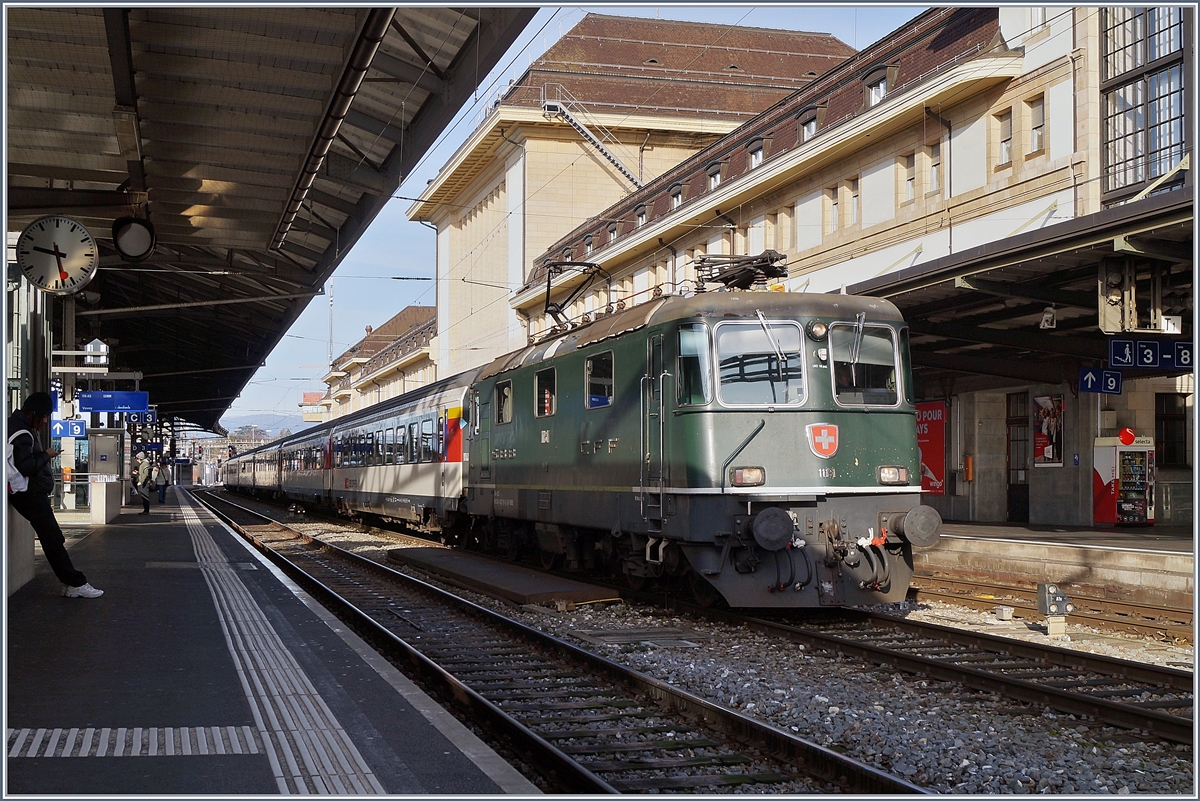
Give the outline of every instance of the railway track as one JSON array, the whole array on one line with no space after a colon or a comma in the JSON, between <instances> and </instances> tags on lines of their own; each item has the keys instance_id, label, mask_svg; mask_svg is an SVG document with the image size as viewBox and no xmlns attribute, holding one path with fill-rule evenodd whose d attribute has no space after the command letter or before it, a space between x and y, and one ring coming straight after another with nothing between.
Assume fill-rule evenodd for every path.
<instances>
[{"instance_id":1,"label":"railway track","mask_svg":"<svg viewBox=\"0 0 1200 801\"><path fill-rule=\"evenodd\" d=\"M1190 644L1194 641L1192 611L1090 597L1072 592L1070 597L1076 608L1071 614L1071 620L1102 629L1122 631ZM982 610L990 610L1001 604L1013 607L1015 617L1025 619L1039 619L1043 617L1037 610L1036 594L1034 590L945 577L917 576L912 583L918 600L939 600Z\"/></svg>"},{"instance_id":2,"label":"railway track","mask_svg":"<svg viewBox=\"0 0 1200 801\"><path fill-rule=\"evenodd\" d=\"M693 792L733 786L756 792L911 794L928 792L913 784L631 670L381 565L314 539L213 494L194 492L195 497L241 532L295 580L334 611L395 662L406 664L477 720L487 722L563 791L597 793L668 791Z\"/></svg>"},{"instance_id":3,"label":"railway track","mask_svg":"<svg viewBox=\"0 0 1200 801\"><path fill-rule=\"evenodd\" d=\"M1149 736L1187 745L1193 744L1193 673L1184 671L899 618L886 614L845 610L843 619L813 627L796 625L776 619L757 618L737 613L688 607L693 613L755 630L939 680L953 681L978 690L997 693L1023 702L1037 704L1071 714L1089 716L1103 723L1144 732Z\"/></svg>"}]
</instances>

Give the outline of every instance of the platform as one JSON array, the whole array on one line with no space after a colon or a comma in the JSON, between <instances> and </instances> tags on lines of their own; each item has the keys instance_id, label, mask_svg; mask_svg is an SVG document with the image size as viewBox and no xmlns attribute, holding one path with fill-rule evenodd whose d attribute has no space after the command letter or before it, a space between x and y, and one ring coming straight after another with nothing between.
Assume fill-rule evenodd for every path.
<instances>
[{"instance_id":1,"label":"platform","mask_svg":"<svg viewBox=\"0 0 1200 801\"><path fill-rule=\"evenodd\" d=\"M143 518L130 509L111 524L90 528L68 521L71 559L105 595L93 600L62 598L59 585L39 555L34 579L10 596L7 605L6 794L168 795L303 794L537 794L528 781L232 532L174 487L167 503Z\"/></svg>"},{"instance_id":2,"label":"platform","mask_svg":"<svg viewBox=\"0 0 1200 801\"><path fill-rule=\"evenodd\" d=\"M930 549L913 552L917 576L965 578L1031 588L1041 581L1061 583L1066 592L1117 601L1153 604L1191 610L1195 591L1194 561L1195 541L1191 527L1157 526L1118 528L1065 527L946 522L938 543Z\"/></svg>"},{"instance_id":3,"label":"platform","mask_svg":"<svg viewBox=\"0 0 1200 801\"><path fill-rule=\"evenodd\" d=\"M552 575L521 565L480 554L446 548L402 548L387 551L389 560L415 567L459 586L509 601L517 605L544 604L559 602L581 604L617 599L612 589Z\"/></svg>"}]
</instances>

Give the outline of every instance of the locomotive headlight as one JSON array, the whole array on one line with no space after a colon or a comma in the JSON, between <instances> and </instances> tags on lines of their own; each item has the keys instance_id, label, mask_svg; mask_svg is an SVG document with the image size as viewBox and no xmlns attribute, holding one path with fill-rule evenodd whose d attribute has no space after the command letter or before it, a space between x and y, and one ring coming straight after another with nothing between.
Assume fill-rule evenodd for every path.
<instances>
[{"instance_id":1,"label":"locomotive headlight","mask_svg":"<svg viewBox=\"0 0 1200 801\"><path fill-rule=\"evenodd\" d=\"M734 486L762 486L765 482L765 469L761 467L739 467L737 468L732 468L730 472L731 484Z\"/></svg>"},{"instance_id":2,"label":"locomotive headlight","mask_svg":"<svg viewBox=\"0 0 1200 801\"><path fill-rule=\"evenodd\" d=\"M828 326L822 321L813 320L808 323L806 327L806 331L809 338L815 341L823 341L826 337L828 333Z\"/></svg>"},{"instance_id":3,"label":"locomotive headlight","mask_svg":"<svg viewBox=\"0 0 1200 801\"><path fill-rule=\"evenodd\" d=\"M894 466L881 466L878 472L878 479L880 484L889 485L907 485L909 480L908 469L904 467Z\"/></svg>"}]
</instances>

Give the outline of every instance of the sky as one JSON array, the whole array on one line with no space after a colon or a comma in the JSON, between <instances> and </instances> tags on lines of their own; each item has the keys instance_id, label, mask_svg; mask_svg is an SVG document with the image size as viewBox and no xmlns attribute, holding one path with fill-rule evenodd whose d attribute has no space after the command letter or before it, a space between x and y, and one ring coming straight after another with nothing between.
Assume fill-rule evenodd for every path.
<instances>
[{"instance_id":1,"label":"sky","mask_svg":"<svg viewBox=\"0 0 1200 801\"><path fill-rule=\"evenodd\" d=\"M248 419L276 434L283 425L297 430L302 393L326 389L320 379L329 371L330 351L336 357L364 336L367 324L377 328L409 304L436 305L433 280L393 280L397 278L433 279L435 259L435 231L405 218L405 210L476 127L498 92L589 12L606 14L829 33L858 50L875 43L921 12L924 7L892 5L862 6L735 5L706 6L554 6L542 8L462 110L340 264L326 288L326 296L314 298L221 419L230 430Z\"/></svg>"}]
</instances>

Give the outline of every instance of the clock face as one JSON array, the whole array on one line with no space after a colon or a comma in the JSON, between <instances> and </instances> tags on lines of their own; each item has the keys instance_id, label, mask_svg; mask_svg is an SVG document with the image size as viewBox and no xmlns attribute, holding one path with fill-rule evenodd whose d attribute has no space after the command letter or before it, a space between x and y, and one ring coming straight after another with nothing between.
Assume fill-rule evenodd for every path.
<instances>
[{"instance_id":1,"label":"clock face","mask_svg":"<svg viewBox=\"0 0 1200 801\"><path fill-rule=\"evenodd\" d=\"M42 217L28 226L19 237L16 248L18 264L25 277L34 285L51 294L67 295L80 291L92 280L99 266L99 253L95 240L85 226L72 218L60 215Z\"/></svg>"}]
</instances>

